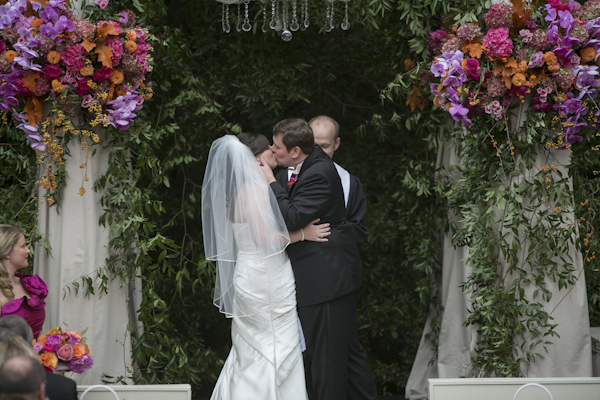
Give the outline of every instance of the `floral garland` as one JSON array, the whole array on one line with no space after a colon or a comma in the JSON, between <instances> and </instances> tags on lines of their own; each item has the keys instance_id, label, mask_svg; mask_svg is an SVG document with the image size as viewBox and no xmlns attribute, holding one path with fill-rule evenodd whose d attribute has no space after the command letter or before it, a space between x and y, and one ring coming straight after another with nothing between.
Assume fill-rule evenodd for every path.
<instances>
[{"instance_id":1,"label":"floral garland","mask_svg":"<svg viewBox=\"0 0 600 400\"><path fill-rule=\"evenodd\" d=\"M130 10L121 11L111 20L102 20L94 23L85 19L77 19L72 11L67 8L68 0L8 0L0 9L0 110L9 112L40 157L40 163L46 163L46 170L38 184L47 189L56 189L56 171L52 171L52 164L63 165L63 147L60 141L67 133L82 138L82 149L88 149L88 157L92 156L87 138L96 144L101 140L93 130L77 128L71 121L78 116L91 127L110 127L127 131L144 101L152 97L152 89L145 85L146 74L152 70L150 35L147 29L136 25L136 15ZM51 115L44 120L43 105L47 103L53 104ZM109 0L96 1L96 7L105 8ZM81 188L78 194L83 194L86 190Z\"/></svg>"},{"instance_id":2,"label":"floral garland","mask_svg":"<svg viewBox=\"0 0 600 400\"><path fill-rule=\"evenodd\" d=\"M506 113L511 104L511 100L517 98L524 102L525 96L530 95L533 111L552 115L552 127L558 130L558 141L552 145L558 148L568 148L571 144L582 141L582 129L588 128L593 135L600 121L600 110L596 101L600 84L597 59L600 55L600 0L590 0L582 5L572 0L563 3L559 0L550 0L538 10L525 6L521 0L513 1L513 6L502 4L492 5L484 17L487 33L477 22L471 22L455 28L454 34L440 29L430 33L429 49L436 56L429 71L438 81L429 85L436 105L446 109L454 120L470 126L474 117L488 116L497 121L507 121Z\"/></svg>"}]
</instances>

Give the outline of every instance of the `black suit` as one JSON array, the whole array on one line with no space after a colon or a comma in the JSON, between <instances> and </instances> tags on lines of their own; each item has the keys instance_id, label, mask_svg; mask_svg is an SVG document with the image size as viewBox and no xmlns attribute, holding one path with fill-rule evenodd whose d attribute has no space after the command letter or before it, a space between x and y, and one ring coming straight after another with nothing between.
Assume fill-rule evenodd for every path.
<instances>
[{"instance_id":1,"label":"black suit","mask_svg":"<svg viewBox=\"0 0 600 400\"><path fill-rule=\"evenodd\" d=\"M287 247L296 281L298 312L306 339L307 348L304 354L304 360L309 398L315 400L376 399L376 393L372 375L365 352L358 341L356 315L356 291L362 282L360 260L352 226L347 220L341 181L331 159L318 147L305 159L296 182L288 190L287 181L287 171L281 171L271 186L289 231L301 229L315 219L320 218L322 223L331 223L331 234L325 243L305 241L297 242Z\"/></svg>"},{"instance_id":2,"label":"black suit","mask_svg":"<svg viewBox=\"0 0 600 400\"><path fill-rule=\"evenodd\" d=\"M77 390L75 381L69 378L65 377L61 375L57 375L46 371L46 397L52 400L77 400Z\"/></svg>"}]
</instances>

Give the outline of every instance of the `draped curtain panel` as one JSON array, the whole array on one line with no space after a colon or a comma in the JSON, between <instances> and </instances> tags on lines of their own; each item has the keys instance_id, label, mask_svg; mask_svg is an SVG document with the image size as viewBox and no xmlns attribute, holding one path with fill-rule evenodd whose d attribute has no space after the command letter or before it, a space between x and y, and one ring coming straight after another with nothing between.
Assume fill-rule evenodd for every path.
<instances>
[{"instance_id":1,"label":"draped curtain panel","mask_svg":"<svg viewBox=\"0 0 600 400\"><path fill-rule=\"evenodd\" d=\"M450 378L473 377L470 366L477 340L477 329L473 326L462 326L468 317L470 306L470 294L462 294L462 287L471 271L468 265L468 247L454 247L451 243L451 234L443 234L442 279L439 296L442 310L431 309L411 373L406 386L406 397L412 400L428 399L428 378ZM551 337L552 345L548 346L548 354L541 349L544 358L537 358L530 367L523 365L521 372L525 377L592 377L592 355L586 287L582 255L571 245L568 255L572 260L576 285L559 291L558 284L546 278L546 286L555 295L543 308L555 319L551 322L558 325L555 330L561 338ZM542 150L529 170L511 179L508 186L526 180L531 180L545 166L556 165L564 176L568 176L569 155L567 150ZM451 170L452 166L460 166L463 161L457 157L454 143L441 143L438 155L438 169ZM426 336L430 331L430 322L437 316L440 322L439 343L437 350ZM528 102L526 101L512 120L512 126L520 126L525 118ZM506 288L514 278L506 273L507 264L503 263ZM525 296L531 300L535 287L525 287ZM452 214L447 217L461 227L458 216ZM496 209L497 221L502 220L502 211ZM528 249L529 245L526 239L521 248ZM572 209L569 219L576 220ZM498 226L494 229L505 231L502 227Z\"/></svg>"}]
</instances>

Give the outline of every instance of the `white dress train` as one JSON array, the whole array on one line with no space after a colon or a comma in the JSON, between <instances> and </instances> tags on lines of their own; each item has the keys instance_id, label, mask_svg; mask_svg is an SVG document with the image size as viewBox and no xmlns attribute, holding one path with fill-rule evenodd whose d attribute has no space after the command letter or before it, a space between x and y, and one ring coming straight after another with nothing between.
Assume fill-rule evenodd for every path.
<instances>
[{"instance_id":1,"label":"white dress train","mask_svg":"<svg viewBox=\"0 0 600 400\"><path fill-rule=\"evenodd\" d=\"M232 348L221 372L210 400L306 400L307 396L299 330L297 319L295 282L289 258L285 257L285 266L272 264L281 257L270 257L266 258L259 256L247 224L235 223L233 228L238 248L238 258L234 278L236 315L247 315L240 317L234 316L232 323Z\"/></svg>"}]
</instances>

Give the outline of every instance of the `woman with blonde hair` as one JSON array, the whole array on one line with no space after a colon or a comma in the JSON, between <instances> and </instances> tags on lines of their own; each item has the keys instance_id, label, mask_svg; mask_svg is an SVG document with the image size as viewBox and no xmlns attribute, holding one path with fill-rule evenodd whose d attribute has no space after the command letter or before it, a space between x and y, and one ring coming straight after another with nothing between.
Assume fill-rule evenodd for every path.
<instances>
[{"instance_id":1,"label":"woman with blonde hair","mask_svg":"<svg viewBox=\"0 0 600 400\"><path fill-rule=\"evenodd\" d=\"M16 271L28 267L28 256L30 251L27 247L26 241L22 230L10 225L0 224L0 317L8 315L18 315L24 318L32 329L35 338L39 337L45 318L45 299L48 293L47 286L39 276L24 274Z\"/></svg>"}]
</instances>

